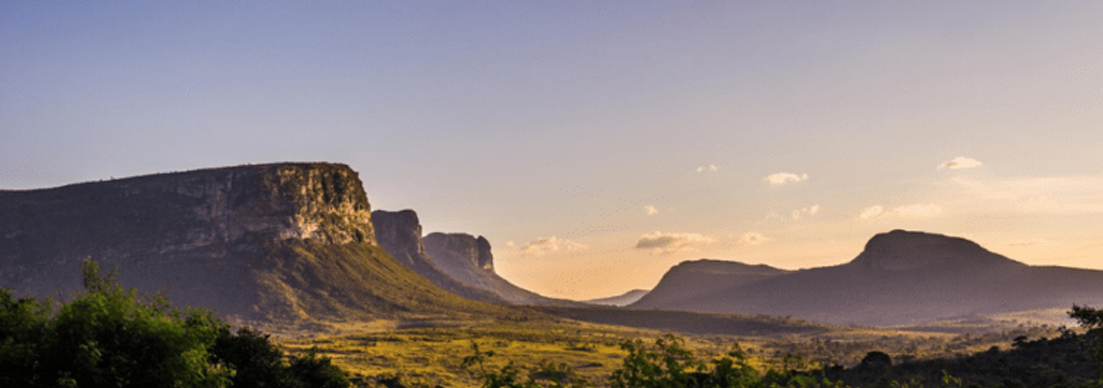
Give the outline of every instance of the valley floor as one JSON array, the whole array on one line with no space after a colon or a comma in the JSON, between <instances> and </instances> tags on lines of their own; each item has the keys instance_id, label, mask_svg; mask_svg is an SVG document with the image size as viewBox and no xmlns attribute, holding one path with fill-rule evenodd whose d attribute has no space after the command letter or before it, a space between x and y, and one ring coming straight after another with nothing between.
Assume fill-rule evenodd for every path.
<instances>
[{"instance_id":1,"label":"valley floor","mask_svg":"<svg viewBox=\"0 0 1103 388\"><path fill-rule=\"evenodd\" d=\"M359 380L400 382L405 386L473 387L480 385L469 369L462 365L464 358L473 354L475 345L483 353L494 352L487 362L487 367L496 369L510 363L522 370L539 370L546 364L567 364L580 376L602 387L611 372L620 367L626 354L619 344L635 339L642 339L649 342L664 335L664 331L570 321L558 323L545 322L500 324L480 322L442 326L392 330L282 341L282 345L290 354L301 354L314 347ZM707 360L739 347L750 356L750 363L758 369L789 367L807 368L836 365L851 367L858 364L870 351L882 351L901 361L959 357L988 350L993 347L1008 348L1016 337L1036 338L1059 335L1055 328L1029 327L1005 327L1003 331L974 334L935 333L893 329L856 328L831 326L826 329L794 334L787 332L750 335L678 334L686 339L686 346L699 358ZM800 365L793 363L798 358L786 356L800 356Z\"/></svg>"}]
</instances>

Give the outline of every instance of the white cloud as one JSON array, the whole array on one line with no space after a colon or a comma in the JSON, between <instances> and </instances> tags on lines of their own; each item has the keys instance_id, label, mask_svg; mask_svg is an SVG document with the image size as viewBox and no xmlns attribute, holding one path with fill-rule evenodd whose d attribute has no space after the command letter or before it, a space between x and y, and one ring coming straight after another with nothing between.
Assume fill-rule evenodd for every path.
<instances>
[{"instance_id":1,"label":"white cloud","mask_svg":"<svg viewBox=\"0 0 1103 388\"><path fill-rule=\"evenodd\" d=\"M861 211L858 217L859 219L866 220L877 217L883 213L884 208L879 205L875 205L866 208Z\"/></svg>"},{"instance_id":2,"label":"white cloud","mask_svg":"<svg viewBox=\"0 0 1103 388\"><path fill-rule=\"evenodd\" d=\"M769 241L770 239L764 235L760 233L756 232L748 232L739 237L736 244L740 246L755 246L763 244Z\"/></svg>"},{"instance_id":3,"label":"white cloud","mask_svg":"<svg viewBox=\"0 0 1103 388\"><path fill-rule=\"evenodd\" d=\"M507 241L506 244L507 247L515 247L515 243L511 240L512 241Z\"/></svg>"},{"instance_id":4,"label":"white cloud","mask_svg":"<svg viewBox=\"0 0 1103 388\"><path fill-rule=\"evenodd\" d=\"M859 214L858 218L862 220L868 220L876 218L891 218L895 217L904 218L928 218L937 216L942 213L942 208L935 204L929 203L927 204L913 204L902 206L887 210L883 207L879 205L871 206L864 209Z\"/></svg>"},{"instance_id":5,"label":"white cloud","mask_svg":"<svg viewBox=\"0 0 1103 388\"><path fill-rule=\"evenodd\" d=\"M589 247L585 245L576 243L566 239L561 239L554 236L545 238L538 238L522 245L519 249L522 255L529 256L539 256L561 250L566 250L570 251L588 249Z\"/></svg>"},{"instance_id":6,"label":"white cloud","mask_svg":"<svg viewBox=\"0 0 1103 388\"><path fill-rule=\"evenodd\" d=\"M809 177L807 173L799 175L791 173L781 172L777 173L774 173L762 179L773 186L778 186L790 183L802 182L803 181L808 180Z\"/></svg>"},{"instance_id":7,"label":"white cloud","mask_svg":"<svg viewBox=\"0 0 1103 388\"><path fill-rule=\"evenodd\" d=\"M642 235L638 241L634 248L652 250L661 254L667 254L679 251L691 249L695 246L716 242L715 238L699 234L691 233L664 233L657 231L653 233Z\"/></svg>"},{"instance_id":8,"label":"white cloud","mask_svg":"<svg viewBox=\"0 0 1103 388\"><path fill-rule=\"evenodd\" d=\"M979 167L983 165L981 162L973 159L960 156L954 159L943 163L938 166L938 170L945 169L966 169Z\"/></svg>"},{"instance_id":9,"label":"white cloud","mask_svg":"<svg viewBox=\"0 0 1103 388\"><path fill-rule=\"evenodd\" d=\"M719 170L719 167L715 165L711 164L708 165L698 166L696 170L699 173L706 172L715 172Z\"/></svg>"},{"instance_id":10,"label":"white cloud","mask_svg":"<svg viewBox=\"0 0 1103 388\"><path fill-rule=\"evenodd\" d=\"M651 216L659 213L658 209L651 205L648 205L644 207L645 212L647 216Z\"/></svg>"},{"instance_id":11,"label":"white cloud","mask_svg":"<svg viewBox=\"0 0 1103 388\"><path fill-rule=\"evenodd\" d=\"M793 210L790 217L794 220L799 220L806 216L814 216L818 213L820 209L820 205L814 205L809 207Z\"/></svg>"},{"instance_id":12,"label":"white cloud","mask_svg":"<svg viewBox=\"0 0 1103 388\"><path fill-rule=\"evenodd\" d=\"M942 213L942 208L937 205L928 203L930 204L913 204L895 208L890 211L890 214L907 218L927 218L936 216Z\"/></svg>"}]
</instances>

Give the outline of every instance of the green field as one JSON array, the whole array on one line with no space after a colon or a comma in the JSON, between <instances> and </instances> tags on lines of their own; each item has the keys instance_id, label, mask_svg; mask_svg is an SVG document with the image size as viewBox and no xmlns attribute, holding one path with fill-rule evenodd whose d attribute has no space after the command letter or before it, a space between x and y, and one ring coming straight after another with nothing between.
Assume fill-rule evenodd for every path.
<instances>
[{"instance_id":1,"label":"green field","mask_svg":"<svg viewBox=\"0 0 1103 388\"><path fill-rule=\"evenodd\" d=\"M510 363L524 371L537 371L547 364L566 364L579 375L602 387L612 371L620 367L626 354L619 344L634 339L642 339L649 342L664 335L664 331L570 321L559 323L525 323L503 324L475 323L436 327L379 331L375 332L284 340L280 343L290 354L301 354L314 346L355 378L369 383L395 379L407 386L473 387L480 384L462 364L463 358L472 354L475 343L482 352L493 352L486 365L495 369ZM724 354L738 346L748 354L750 364L760 370L782 368L788 356L799 356L804 364L796 369L835 365L854 366L870 351L883 351L900 360L916 360L952 357L982 352L994 346L1008 348L1015 337L1022 335L1032 338L1055 335L1057 330L1035 327L988 334L957 334L817 325L800 321L795 326L814 326L816 330L790 331L782 324L777 331L747 335L677 334L686 339L686 346L700 359L707 360ZM771 321L785 318L762 317Z\"/></svg>"}]
</instances>

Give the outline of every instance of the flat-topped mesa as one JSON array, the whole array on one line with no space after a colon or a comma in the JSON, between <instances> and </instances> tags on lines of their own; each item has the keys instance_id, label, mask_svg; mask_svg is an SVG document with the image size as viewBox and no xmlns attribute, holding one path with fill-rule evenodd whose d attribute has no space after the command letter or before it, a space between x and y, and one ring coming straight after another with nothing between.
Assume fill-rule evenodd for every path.
<instances>
[{"instance_id":1,"label":"flat-topped mesa","mask_svg":"<svg viewBox=\"0 0 1103 388\"><path fill-rule=\"evenodd\" d=\"M969 266L978 266L1012 264L1021 264L1005 257L991 252L967 239L936 234L898 230L876 235L868 241L862 253L849 264L878 270L901 271L936 265Z\"/></svg>"},{"instance_id":2,"label":"flat-topped mesa","mask_svg":"<svg viewBox=\"0 0 1103 388\"><path fill-rule=\"evenodd\" d=\"M379 210L372 212L371 216L378 244L396 259L409 267L414 268L419 264L419 258L428 258L422 240L422 230L417 213L408 209L396 212Z\"/></svg>"},{"instance_id":3,"label":"flat-topped mesa","mask_svg":"<svg viewBox=\"0 0 1103 388\"><path fill-rule=\"evenodd\" d=\"M119 242L168 250L185 249L214 244L222 244L248 238L266 240L307 239L336 244L359 242L375 243L370 217L370 206L357 173L345 165L320 163L280 163L197 170L70 185L51 189L0 192L0 230L10 244L20 244L18 236L35 236L44 240L82 238ZM31 240L21 244L32 250Z\"/></svg>"},{"instance_id":4,"label":"flat-topped mesa","mask_svg":"<svg viewBox=\"0 0 1103 388\"><path fill-rule=\"evenodd\" d=\"M431 233L423 239L429 251L443 251L452 252L452 255L438 255L444 260L465 260L472 268L476 268L494 273L493 258L489 241L483 236L476 237L465 233ZM439 260L436 256L433 260Z\"/></svg>"},{"instance_id":5,"label":"flat-topped mesa","mask_svg":"<svg viewBox=\"0 0 1103 388\"><path fill-rule=\"evenodd\" d=\"M292 267L290 257L312 250L351 246L374 248L376 244L368 200L357 173L345 165L321 163L283 163L219 168L160 174L34 190L0 191L0 286L28 295L43 297L81 289L80 262L87 258L96 259L102 268L118 267L122 283L148 291L162 290L175 304L211 308L228 315L250 319L266 315L279 306L293 305L291 296L301 290L280 288ZM288 244L303 248L292 253Z\"/></svg>"},{"instance_id":6,"label":"flat-topped mesa","mask_svg":"<svg viewBox=\"0 0 1103 388\"><path fill-rule=\"evenodd\" d=\"M470 299L487 302L505 303L505 301L489 291L469 286L453 278L445 273L430 259L422 239L422 230L417 213L412 210L392 211L377 210L372 213L372 220L379 246L389 253L393 258L427 279L440 288ZM489 242L485 248L489 255ZM477 247L476 254L481 251Z\"/></svg>"}]
</instances>

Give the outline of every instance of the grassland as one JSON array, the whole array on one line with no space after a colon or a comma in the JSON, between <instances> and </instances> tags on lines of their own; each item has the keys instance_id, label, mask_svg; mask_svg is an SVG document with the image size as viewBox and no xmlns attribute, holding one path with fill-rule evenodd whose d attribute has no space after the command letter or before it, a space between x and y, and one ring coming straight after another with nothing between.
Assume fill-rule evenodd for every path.
<instances>
[{"instance_id":1,"label":"grassland","mask_svg":"<svg viewBox=\"0 0 1103 388\"><path fill-rule=\"evenodd\" d=\"M670 331L633 328L573 321L495 324L472 322L443 326L391 330L290 340L280 343L290 354L300 354L313 347L359 379L370 382L396 379L407 386L473 387L478 383L461 364L464 357L472 354L472 346L477 345L482 352L494 352L487 365L496 368L511 363L522 370L537 371L545 364L567 364L579 375L601 386L613 370L617 369L626 353L619 347L622 342L637 338L649 341ZM1007 349L1015 337L1022 335L1032 338L1056 335L1056 329L1026 328L982 335L920 332L902 330L842 327L795 322L788 327L816 326L816 330L775 330L742 335L726 334L676 333L686 339L686 344L699 358L706 359L723 354L737 346L744 350L758 369L780 368L789 356L801 356L804 368L834 365L854 366L870 351L883 351L900 360L914 360L961 356L985 351L994 346Z\"/></svg>"}]
</instances>

